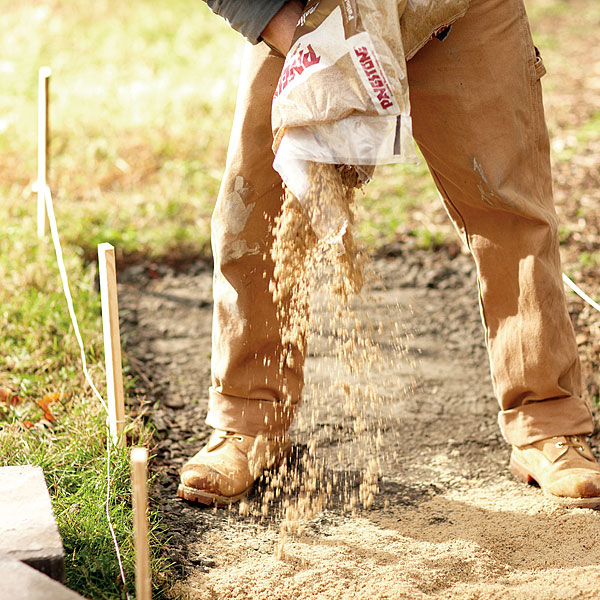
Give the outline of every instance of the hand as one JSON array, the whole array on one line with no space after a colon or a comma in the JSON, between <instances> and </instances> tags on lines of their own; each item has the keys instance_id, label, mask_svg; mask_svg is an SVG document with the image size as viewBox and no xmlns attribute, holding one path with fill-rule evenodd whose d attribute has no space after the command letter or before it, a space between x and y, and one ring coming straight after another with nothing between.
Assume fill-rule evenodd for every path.
<instances>
[{"instance_id":1,"label":"hand","mask_svg":"<svg viewBox=\"0 0 600 600\"><path fill-rule=\"evenodd\" d=\"M261 34L262 39L281 52L285 56L290 50L295 30L300 17L304 9L304 4L299 0L291 0L285 4L267 25Z\"/></svg>"}]
</instances>

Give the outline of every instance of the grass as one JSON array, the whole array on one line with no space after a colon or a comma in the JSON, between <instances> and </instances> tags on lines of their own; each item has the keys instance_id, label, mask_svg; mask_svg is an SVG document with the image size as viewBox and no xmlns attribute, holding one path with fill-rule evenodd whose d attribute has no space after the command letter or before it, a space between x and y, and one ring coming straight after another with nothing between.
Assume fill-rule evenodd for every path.
<instances>
[{"instance_id":1,"label":"grass","mask_svg":"<svg viewBox=\"0 0 600 600\"><path fill-rule=\"evenodd\" d=\"M67 586L93 599L124 598L125 588L121 580L115 550L107 523L104 505L106 494L106 451L104 429L105 415L96 410L96 405L80 397L67 402L57 410L57 423L52 427L38 424L34 429L24 431L18 411L12 416L4 414L0 449L5 463L14 464L35 464L42 467L52 497L54 510L65 551ZM134 555L132 545L132 528L130 511L129 472L128 454L125 449L111 455L111 486L110 515L123 558L129 594L134 592ZM163 571L166 561L159 556L160 546L153 532L154 570ZM159 581L155 588L155 598L163 595L164 587ZM154 529L157 525L157 516L154 512L150 518ZM137 439L138 444L148 440Z\"/></svg>"},{"instance_id":2,"label":"grass","mask_svg":"<svg viewBox=\"0 0 600 600\"><path fill-rule=\"evenodd\" d=\"M0 0L0 76L0 224L0 383L21 399L13 405L0 401L0 464L40 464L45 470L66 551L68 585L91 598L123 598L115 558L104 515L106 457L103 414L80 373L79 355L63 298L52 247L35 236L36 201L30 190L36 171L36 100L38 67L51 65L51 184L74 299L93 380L103 382L100 309L91 266L99 242L111 242L116 246L119 264L140 259L176 263L209 255L209 219L222 175L233 112L243 41L197 0L153 0L125 3L114 0ZM591 46L582 34L600 23L600 7L595 0L527 0L535 37L550 72L544 82L557 178L557 196L563 219L561 238L573 245L580 235L583 244L597 210L597 187L588 173L600 146L600 118L593 95L581 101L564 90L579 90L577 79L599 77L586 62ZM455 237L423 162L419 164L381 167L360 203L359 233L371 250L410 235L419 247L433 248ZM112 516L122 550L130 588L133 581L128 463L125 451L113 454ZM168 593L168 585L161 579L160 542L156 536L154 562L155 598ZM598 252L588 247L572 264L597 272ZM139 420L129 434L133 442L149 444L151 430ZM37 401L54 392L63 396L49 406L55 421L49 420ZM153 529L158 531L158 517L152 514ZM128 390L134 384L126 371Z\"/></svg>"},{"instance_id":3,"label":"grass","mask_svg":"<svg viewBox=\"0 0 600 600\"><path fill-rule=\"evenodd\" d=\"M115 243L121 258L142 255L172 261L179 255L207 254L210 214L221 177L234 104L242 41L210 15L203 4L189 0L176 2L161 1L127 4L107 0L90 5L83 0L0 2L1 49L4 93L0 99L0 150L3 154L0 182L4 205L25 203L24 191L36 173L35 103L38 67L45 64L52 66L51 93L51 182L56 199L57 217L71 225L63 230L65 242L79 246L87 258L93 257L98 240Z\"/></svg>"},{"instance_id":4,"label":"grass","mask_svg":"<svg viewBox=\"0 0 600 600\"><path fill-rule=\"evenodd\" d=\"M7 227L0 241L0 329L3 333L0 361L0 385L14 393L11 402L0 402L0 465L36 464L43 468L65 550L67 585L88 597L101 599L124 598L124 588L120 579L116 557L105 514L104 502L106 495L106 414L85 383L81 372L79 348L75 340L67 311L51 246L47 241L38 241L35 235L22 236L26 227L34 228L33 219L21 214L21 227ZM83 338L86 343L86 358L91 376L101 390L104 381L99 298L93 286L93 270L84 264L81 255L71 250L65 252L66 266L71 278L71 288ZM123 556L129 593L133 591L134 574L128 452L122 448L111 450L111 492L110 513ZM152 429L138 419L130 424L128 435L131 444L151 445ZM155 553L153 560L157 574L165 569L165 560L160 557L160 544L156 536L157 516L154 511L151 515ZM163 596L164 586L159 577L156 581L155 597ZM44 399L54 395L54 401L44 407Z\"/></svg>"}]
</instances>

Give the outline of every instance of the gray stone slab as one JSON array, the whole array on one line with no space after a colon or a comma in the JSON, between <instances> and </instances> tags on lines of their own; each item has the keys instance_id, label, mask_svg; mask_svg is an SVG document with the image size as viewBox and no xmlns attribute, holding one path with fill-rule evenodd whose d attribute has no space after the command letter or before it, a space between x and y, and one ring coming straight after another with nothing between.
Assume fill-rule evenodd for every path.
<instances>
[{"instance_id":1,"label":"gray stone slab","mask_svg":"<svg viewBox=\"0 0 600 600\"><path fill-rule=\"evenodd\" d=\"M0 556L0 600L82 600L83 597L35 569L18 560Z\"/></svg>"},{"instance_id":2,"label":"gray stone slab","mask_svg":"<svg viewBox=\"0 0 600 600\"><path fill-rule=\"evenodd\" d=\"M12 466L0 468L0 554L22 561L59 581L64 581L64 552L54 515L42 468L28 465L26 466Z\"/></svg>"}]
</instances>

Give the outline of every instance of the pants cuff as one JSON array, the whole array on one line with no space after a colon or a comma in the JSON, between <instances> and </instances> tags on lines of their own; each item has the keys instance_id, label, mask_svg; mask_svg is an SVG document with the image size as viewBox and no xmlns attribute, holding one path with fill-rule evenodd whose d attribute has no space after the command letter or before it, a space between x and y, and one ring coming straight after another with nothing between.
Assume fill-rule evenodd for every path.
<instances>
[{"instance_id":1,"label":"pants cuff","mask_svg":"<svg viewBox=\"0 0 600 600\"><path fill-rule=\"evenodd\" d=\"M517 446L524 446L549 437L569 435L583 435L592 433L594 428L593 418L588 405L583 399L576 397L570 397L559 399L533 402L517 408L499 412L499 424L503 435L510 444Z\"/></svg>"},{"instance_id":2,"label":"pants cuff","mask_svg":"<svg viewBox=\"0 0 600 600\"><path fill-rule=\"evenodd\" d=\"M279 437L284 435L289 428L294 418L298 404L287 404L266 400L249 399L226 395L210 388L208 412L206 423L213 428L254 436L261 434L271 437Z\"/></svg>"}]
</instances>

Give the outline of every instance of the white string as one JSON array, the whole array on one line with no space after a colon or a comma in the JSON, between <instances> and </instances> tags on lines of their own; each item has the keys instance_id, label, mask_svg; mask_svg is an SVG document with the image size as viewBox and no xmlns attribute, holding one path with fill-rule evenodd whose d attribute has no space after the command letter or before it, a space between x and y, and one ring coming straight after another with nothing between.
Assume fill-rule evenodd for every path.
<instances>
[{"instance_id":1,"label":"white string","mask_svg":"<svg viewBox=\"0 0 600 600\"><path fill-rule=\"evenodd\" d=\"M586 302L598 311L600 312L600 304L597 303L572 281L567 275L563 273L562 276L563 282L573 291L578 295Z\"/></svg>"},{"instance_id":2,"label":"white string","mask_svg":"<svg viewBox=\"0 0 600 600\"><path fill-rule=\"evenodd\" d=\"M82 367L85 378L107 414L108 414L108 407L92 380L87 369L84 346L73 305L73 302L63 258L56 220L53 208L53 203L50 189L46 184L38 183L39 187L44 185L44 195L47 214L63 288L71 320L77 341L80 347ZM118 543L112 523L109 510L111 482L110 475L110 459L111 455L110 442L111 437L108 419L106 423L107 433L107 488L105 510L109 528L112 538L127 599L129 600L125 575Z\"/></svg>"},{"instance_id":3,"label":"white string","mask_svg":"<svg viewBox=\"0 0 600 600\"><path fill-rule=\"evenodd\" d=\"M127 587L126 580L121 558L120 551L112 523L109 510L111 482L110 477L110 439L111 441L110 429L107 421L106 425L107 441L107 487L106 494L105 511L109 528L115 549L119 567L119 569L123 583L127 600L129 600L130 597L127 591Z\"/></svg>"},{"instance_id":4,"label":"white string","mask_svg":"<svg viewBox=\"0 0 600 600\"><path fill-rule=\"evenodd\" d=\"M50 227L52 239L56 254L60 274L69 312L74 329L75 334L80 348L83 372L86 380L91 387L96 396L105 410L108 414L108 407L91 379L87 369L87 365L84 347L77 320L74 310L73 303L63 258L61 244L60 244L50 188L46 184L45 189L45 201Z\"/></svg>"}]
</instances>

